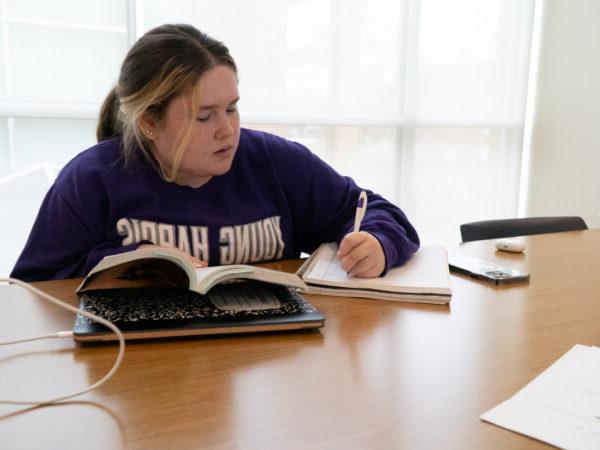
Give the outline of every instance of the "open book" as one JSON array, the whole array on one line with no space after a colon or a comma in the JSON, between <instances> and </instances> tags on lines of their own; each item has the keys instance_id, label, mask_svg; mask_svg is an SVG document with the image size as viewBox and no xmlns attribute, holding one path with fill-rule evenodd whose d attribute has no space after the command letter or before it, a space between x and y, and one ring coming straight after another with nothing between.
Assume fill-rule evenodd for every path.
<instances>
[{"instance_id":1,"label":"open book","mask_svg":"<svg viewBox=\"0 0 600 450\"><path fill-rule=\"evenodd\" d=\"M358 297L400 301L446 304L451 301L451 292L448 261L445 248L440 245L429 245L423 246L401 267L392 268L383 277L367 278L349 277L341 267L340 262L336 255L338 248L337 243L327 243L320 246L307 260L297 273L302 277L307 286L304 292L324 295L336 295L350 297Z\"/></svg>"},{"instance_id":2,"label":"open book","mask_svg":"<svg viewBox=\"0 0 600 450\"><path fill-rule=\"evenodd\" d=\"M235 280L253 280L295 288L304 293L350 297L446 304L451 298L448 262L445 248L438 245L423 246L405 265L390 270L384 277L370 278L349 277L343 270L336 256L337 243L328 243L320 246L301 267L296 274L247 265L230 265L201 268L194 268L186 256L175 249L163 248L145 248L106 257L93 268L79 287L77 293L100 289L159 287L185 287L200 294L206 294L213 286Z\"/></svg>"},{"instance_id":3,"label":"open book","mask_svg":"<svg viewBox=\"0 0 600 450\"><path fill-rule=\"evenodd\" d=\"M124 288L163 287L186 287L190 290L204 295L215 285L237 279L254 280L291 287L303 290L307 287L302 279L295 274L247 265L231 265L195 268L187 257L176 249L168 248L145 248L114 255L106 256L92 269L78 288L76 292L83 292L100 289Z\"/></svg>"}]
</instances>

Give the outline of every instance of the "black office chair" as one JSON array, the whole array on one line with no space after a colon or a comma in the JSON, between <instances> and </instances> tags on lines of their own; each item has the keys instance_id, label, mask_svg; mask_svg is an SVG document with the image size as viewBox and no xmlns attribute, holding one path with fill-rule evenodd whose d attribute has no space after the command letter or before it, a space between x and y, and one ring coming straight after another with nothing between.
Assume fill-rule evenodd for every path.
<instances>
[{"instance_id":1,"label":"black office chair","mask_svg":"<svg viewBox=\"0 0 600 450\"><path fill-rule=\"evenodd\" d=\"M504 219L482 221L466 223L460 226L462 241L467 242L477 240L493 239L507 237L531 235L567 231L584 230L588 228L585 222L581 217L575 216L564 216L562 217L536 217L526 218Z\"/></svg>"}]
</instances>

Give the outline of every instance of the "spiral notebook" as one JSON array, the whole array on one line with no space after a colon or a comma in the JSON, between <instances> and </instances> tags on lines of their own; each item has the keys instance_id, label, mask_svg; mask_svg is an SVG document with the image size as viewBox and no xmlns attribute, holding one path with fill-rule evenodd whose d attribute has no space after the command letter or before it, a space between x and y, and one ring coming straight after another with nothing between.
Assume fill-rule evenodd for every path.
<instances>
[{"instance_id":1,"label":"spiral notebook","mask_svg":"<svg viewBox=\"0 0 600 450\"><path fill-rule=\"evenodd\" d=\"M183 288L147 288L96 290L82 293L80 297L80 308L100 316L112 322L120 328L126 339L166 338L171 337L311 329L321 328L324 324L325 317L293 288L254 281L216 285L205 296ZM116 336L106 327L78 313L74 326L74 340L82 342L115 340Z\"/></svg>"}]
</instances>

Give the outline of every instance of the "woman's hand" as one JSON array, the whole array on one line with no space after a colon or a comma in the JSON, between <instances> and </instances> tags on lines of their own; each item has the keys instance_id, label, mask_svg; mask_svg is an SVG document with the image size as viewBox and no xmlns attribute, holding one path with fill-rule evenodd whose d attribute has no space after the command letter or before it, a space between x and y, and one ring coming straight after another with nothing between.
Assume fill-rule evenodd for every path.
<instances>
[{"instance_id":1,"label":"woman's hand","mask_svg":"<svg viewBox=\"0 0 600 450\"><path fill-rule=\"evenodd\" d=\"M170 247L171 249L176 251L183 255L191 261L193 267L197 268L206 267L208 266L207 262L198 259L190 255L184 251L176 247ZM147 248L164 248L158 245L152 244L143 244L138 247L138 249Z\"/></svg>"},{"instance_id":2,"label":"woman's hand","mask_svg":"<svg viewBox=\"0 0 600 450\"><path fill-rule=\"evenodd\" d=\"M340 260L341 266L349 275L358 277L369 278L380 276L385 268L385 255L380 243L374 236L367 232L363 231L349 233L345 236L340 244L337 256Z\"/></svg>"}]
</instances>

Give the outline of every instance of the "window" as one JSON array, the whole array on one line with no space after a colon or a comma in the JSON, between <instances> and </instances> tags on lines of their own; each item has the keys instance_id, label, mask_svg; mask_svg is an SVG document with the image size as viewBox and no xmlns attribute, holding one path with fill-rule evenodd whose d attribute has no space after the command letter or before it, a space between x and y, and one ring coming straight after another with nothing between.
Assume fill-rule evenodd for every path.
<instances>
[{"instance_id":1,"label":"window","mask_svg":"<svg viewBox=\"0 0 600 450\"><path fill-rule=\"evenodd\" d=\"M0 81L0 115L3 121L1 170L21 169L42 161L62 165L74 152L94 143L95 122L100 103L117 78L121 61L129 46L126 3L119 0L103 1L57 1L29 0L25 2L6 0L0 13L0 30L2 38Z\"/></svg>"},{"instance_id":2,"label":"window","mask_svg":"<svg viewBox=\"0 0 600 450\"><path fill-rule=\"evenodd\" d=\"M95 142L94 131L99 106L118 76L119 65L131 43L147 29L168 22L188 22L227 44L240 69L240 108L243 125L277 133L306 145L342 173L398 204L414 223L424 241L458 242L460 222L516 215L527 80L534 0L274 0L256 1L178 0L80 1L4 0L0 5L0 182L40 166L47 178L75 154ZM33 218L10 217L23 228L29 229ZM41 198L25 199L39 205Z\"/></svg>"},{"instance_id":3,"label":"window","mask_svg":"<svg viewBox=\"0 0 600 450\"><path fill-rule=\"evenodd\" d=\"M130 44L127 3L120 0L82 1L5 0L0 3L0 198L3 213L0 228L2 255L0 259L0 273L8 275L24 244L42 199L60 167L79 152L95 143L95 126L100 104L116 80L121 62Z\"/></svg>"},{"instance_id":4,"label":"window","mask_svg":"<svg viewBox=\"0 0 600 450\"><path fill-rule=\"evenodd\" d=\"M146 30L166 21L191 23L227 44L239 65L242 122L247 126L274 132L303 143L341 172L351 176L360 184L379 192L400 206L415 224L424 241L459 242L459 224L472 220L516 216L517 207L527 79L534 2L517 0L309 0L270 0L259 3L243 0L233 2L152 0L144 3L143 25Z\"/></svg>"}]
</instances>

